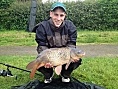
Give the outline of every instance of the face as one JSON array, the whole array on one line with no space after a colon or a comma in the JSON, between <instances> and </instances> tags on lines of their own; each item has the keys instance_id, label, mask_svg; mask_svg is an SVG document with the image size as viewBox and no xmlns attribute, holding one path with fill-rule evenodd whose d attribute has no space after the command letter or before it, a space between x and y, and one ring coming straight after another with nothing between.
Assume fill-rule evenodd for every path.
<instances>
[{"instance_id":1,"label":"face","mask_svg":"<svg viewBox=\"0 0 118 89\"><path fill-rule=\"evenodd\" d=\"M52 11L50 11L50 17L51 17L53 22L56 27L59 27L63 22L65 18L66 14L62 9L58 8L56 10Z\"/></svg>"}]
</instances>

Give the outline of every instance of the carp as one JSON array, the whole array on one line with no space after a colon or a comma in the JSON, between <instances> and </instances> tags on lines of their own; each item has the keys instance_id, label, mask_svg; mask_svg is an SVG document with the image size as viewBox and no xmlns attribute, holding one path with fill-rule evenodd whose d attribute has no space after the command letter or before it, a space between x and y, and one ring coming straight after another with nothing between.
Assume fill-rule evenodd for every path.
<instances>
[{"instance_id":1,"label":"carp","mask_svg":"<svg viewBox=\"0 0 118 89\"><path fill-rule=\"evenodd\" d=\"M31 70L30 77L32 79L34 77L35 73L37 70L38 69L41 67L42 67L47 63L51 63L53 66L56 74L59 75L62 69L62 65L65 64L66 64L65 70L66 69L67 69L70 63L74 60L78 60L85 55L85 52L82 51L77 48L64 47L62 48L53 48L47 49L43 51L39 54L38 54L37 58L29 63L26 67L28 70Z\"/></svg>"}]
</instances>

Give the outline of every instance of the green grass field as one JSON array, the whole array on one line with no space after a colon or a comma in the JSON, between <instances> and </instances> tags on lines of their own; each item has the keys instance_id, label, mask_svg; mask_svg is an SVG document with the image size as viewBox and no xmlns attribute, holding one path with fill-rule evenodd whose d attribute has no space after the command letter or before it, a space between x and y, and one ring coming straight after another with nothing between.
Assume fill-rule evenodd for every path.
<instances>
[{"instance_id":1,"label":"green grass field","mask_svg":"<svg viewBox=\"0 0 118 89\"><path fill-rule=\"evenodd\" d=\"M83 62L81 66L72 73L72 76L76 78L82 82L89 82L103 86L107 88L108 89L118 89L118 57L85 57L84 59L83 57ZM118 44L118 31L78 31L77 45L86 44ZM37 45L35 41L35 33L33 33L22 31L1 31L0 34L0 46L33 46ZM30 81L29 74L28 72L23 72L23 71L11 68L9 69L12 71L13 75L17 75L17 79L16 81L15 77L4 77L0 76L0 89L10 89L11 86L14 86L24 84ZM11 65L25 69L26 65L32 60L35 59L35 56L30 55L24 56L10 56L1 55L0 58L0 62L5 63L7 63ZM37 78L42 81L43 81L43 77L41 73L38 73L41 75L36 75L35 78ZM0 65L0 69L5 69L6 71L6 67L2 65ZM56 75L53 77L57 77Z\"/></svg>"},{"instance_id":2,"label":"green grass field","mask_svg":"<svg viewBox=\"0 0 118 89\"><path fill-rule=\"evenodd\" d=\"M107 88L108 89L118 89L117 82L118 84L118 62L117 57L110 57L112 58L104 57L96 57L94 58L83 58L83 62L81 66L72 73L72 76L79 80L79 81L83 82L87 82L97 84L101 86L103 86ZM15 77L4 77L0 76L0 82L1 84L0 89L10 89L11 86L14 86L24 84L30 81L31 81L29 77L29 72L26 72L19 70L11 68L9 69L11 70L13 75L17 75L17 79L16 81ZM33 56L1 56L0 58L0 62L5 63L7 63L11 65L25 69L26 65L32 60L36 57ZM40 80L41 81L43 81L43 75L39 73L41 75L35 75L35 76L34 80L36 78ZM0 68L7 70L5 69L8 68L2 65L0 65ZM55 74L54 78L57 77Z\"/></svg>"},{"instance_id":3,"label":"green grass field","mask_svg":"<svg viewBox=\"0 0 118 89\"><path fill-rule=\"evenodd\" d=\"M33 33L22 31L1 31L0 34L0 46L31 46L36 45L35 38L35 33ZM82 44L94 43L98 44L103 43L109 44L107 43L113 43L117 44L118 42L118 31L78 31L77 45Z\"/></svg>"}]
</instances>

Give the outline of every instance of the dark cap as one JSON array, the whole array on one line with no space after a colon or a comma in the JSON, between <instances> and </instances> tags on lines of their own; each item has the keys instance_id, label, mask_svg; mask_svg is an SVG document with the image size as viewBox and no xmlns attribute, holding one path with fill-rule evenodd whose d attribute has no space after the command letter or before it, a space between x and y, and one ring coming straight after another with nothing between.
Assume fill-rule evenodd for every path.
<instances>
[{"instance_id":1,"label":"dark cap","mask_svg":"<svg viewBox=\"0 0 118 89\"><path fill-rule=\"evenodd\" d=\"M57 2L53 4L51 8L52 12L55 8L60 7L66 12L66 7L63 3L59 2Z\"/></svg>"}]
</instances>

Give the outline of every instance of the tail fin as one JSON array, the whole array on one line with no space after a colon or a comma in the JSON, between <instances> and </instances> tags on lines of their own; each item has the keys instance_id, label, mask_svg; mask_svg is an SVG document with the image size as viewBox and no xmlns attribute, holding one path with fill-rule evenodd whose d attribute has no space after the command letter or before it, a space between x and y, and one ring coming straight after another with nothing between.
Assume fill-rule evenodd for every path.
<instances>
[{"instance_id":1,"label":"tail fin","mask_svg":"<svg viewBox=\"0 0 118 89\"><path fill-rule=\"evenodd\" d=\"M45 65L42 63L40 64L35 64L30 74L30 76L31 80L34 76L37 70L38 69L43 66Z\"/></svg>"},{"instance_id":2,"label":"tail fin","mask_svg":"<svg viewBox=\"0 0 118 89\"><path fill-rule=\"evenodd\" d=\"M30 75L31 80L34 76L37 70L38 65L34 65L34 66L30 74Z\"/></svg>"},{"instance_id":3,"label":"tail fin","mask_svg":"<svg viewBox=\"0 0 118 89\"><path fill-rule=\"evenodd\" d=\"M32 67L36 64L35 60L31 62L26 66L26 69L30 70L34 68Z\"/></svg>"}]
</instances>

